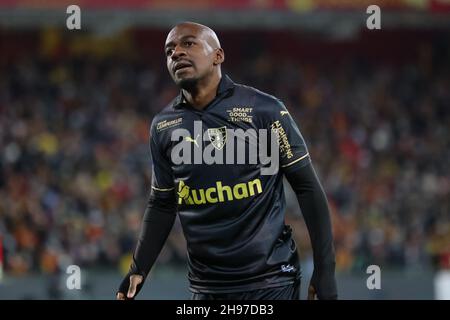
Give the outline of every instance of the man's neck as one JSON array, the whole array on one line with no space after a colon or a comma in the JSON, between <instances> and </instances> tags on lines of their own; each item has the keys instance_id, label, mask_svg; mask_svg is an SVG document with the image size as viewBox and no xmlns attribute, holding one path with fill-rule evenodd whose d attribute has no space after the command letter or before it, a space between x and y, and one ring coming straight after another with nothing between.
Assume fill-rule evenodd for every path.
<instances>
[{"instance_id":1,"label":"man's neck","mask_svg":"<svg viewBox=\"0 0 450 320\"><path fill-rule=\"evenodd\" d=\"M182 89L183 95L189 104L196 109L202 110L212 101L213 101L217 94L217 90L221 79L221 75L215 75L205 81L200 81L196 86L191 89Z\"/></svg>"}]
</instances>

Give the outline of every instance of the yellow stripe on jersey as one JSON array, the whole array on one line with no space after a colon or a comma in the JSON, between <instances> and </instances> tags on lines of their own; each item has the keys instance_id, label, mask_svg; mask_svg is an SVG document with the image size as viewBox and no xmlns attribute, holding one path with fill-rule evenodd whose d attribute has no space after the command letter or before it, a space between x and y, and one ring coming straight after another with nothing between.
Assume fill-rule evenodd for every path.
<instances>
[{"instance_id":1,"label":"yellow stripe on jersey","mask_svg":"<svg viewBox=\"0 0 450 320\"><path fill-rule=\"evenodd\" d=\"M310 155L309 154L308 152L307 154L306 154L303 156L287 164L280 166L282 167L286 167L290 166L295 163L299 161L300 161Z\"/></svg>"},{"instance_id":2,"label":"yellow stripe on jersey","mask_svg":"<svg viewBox=\"0 0 450 320\"><path fill-rule=\"evenodd\" d=\"M155 186L151 186L152 189L159 191L169 191L174 190L174 187L166 189L159 188L153 187Z\"/></svg>"}]
</instances>

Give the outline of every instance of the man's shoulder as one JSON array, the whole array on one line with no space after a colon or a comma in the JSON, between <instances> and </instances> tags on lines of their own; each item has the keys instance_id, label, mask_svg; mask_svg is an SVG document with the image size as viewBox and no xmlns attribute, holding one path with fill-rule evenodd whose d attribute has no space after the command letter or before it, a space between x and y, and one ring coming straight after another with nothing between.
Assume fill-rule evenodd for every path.
<instances>
[{"instance_id":1,"label":"man's shoulder","mask_svg":"<svg viewBox=\"0 0 450 320\"><path fill-rule=\"evenodd\" d=\"M154 116L151 123L151 130L155 130L159 131L164 128L174 126L177 124L181 123L182 119L180 114L178 110L176 110L173 106L175 99L174 99L162 109L154 115Z\"/></svg>"},{"instance_id":2,"label":"man's shoulder","mask_svg":"<svg viewBox=\"0 0 450 320\"><path fill-rule=\"evenodd\" d=\"M236 84L236 94L240 96L245 96L251 98L254 102L255 106L259 107L260 106L267 106L271 107L280 105L282 104L281 100L277 97L273 95L251 86L242 84Z\"/></svg>"},{"instance_id":3,"label":"man's shoulder","mask_svg":"<svg viewBox=\"0 0 450 320\"><path fill-rule=\"evenodd\" d=\"M251 106L255 108L258 113L262 116L265 115L269 115L273 113L277 113L282 110L285 110L285 107L282 101L277 97L273 95L251 86L240 84L236 84L236 93L239 98L243 98L244 101L248 101Z\"/></svg>"}]
</instances>

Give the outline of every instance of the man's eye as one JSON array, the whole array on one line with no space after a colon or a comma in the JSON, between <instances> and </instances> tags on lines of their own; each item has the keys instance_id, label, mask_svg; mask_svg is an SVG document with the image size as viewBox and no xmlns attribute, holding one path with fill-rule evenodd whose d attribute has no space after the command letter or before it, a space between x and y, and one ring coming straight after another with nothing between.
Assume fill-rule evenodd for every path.
<instances>
[{"instance_id":1,"label":"man's eye","mask_svg":"<svg viewBox=\"0 0 450 320\"><path fill-rule=\"evenodd\" d=\"M186 41L185 44L187 46L192 46L194 43L191 41Z\"/></svg>"},{"instance_id":2,"label":"man's eye","mask_svg":"<svg viewBox=\"0 0 450 320\"><path fill-rule=\"evenodd\" d=\"M166 51L166 56L170 56L172 54L173 50L171 49L167 50Z\"/></svg>"}]
</instances>

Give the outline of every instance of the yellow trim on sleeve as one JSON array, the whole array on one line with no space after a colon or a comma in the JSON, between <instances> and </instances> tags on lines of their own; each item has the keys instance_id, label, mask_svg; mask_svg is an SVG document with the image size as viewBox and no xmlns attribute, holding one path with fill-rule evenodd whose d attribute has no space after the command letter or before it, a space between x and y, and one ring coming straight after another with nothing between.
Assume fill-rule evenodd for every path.
<instances>
[{"instance_id":1,"label":"yellow trim on sleeve","mask_svg":"<svg viewBox=\"0 0 450 320\"><path fill-rule=\"evenodd\" d=\"M293 164L300 161L310 155L309 154L308 152L307 154L306 154L298 159L295 160L287 164L280 166L284 168L285 167L291 166Z\"/></svg>"},{"instance_id":2,"label":"yellow trim on sleeve","mask_svg":"<svg viewBox=\"0 0 450 320\"><path fill-rule=\"evenodd\" d=\"M153 187L155 186L151 186L152 189L159 191L169 191L174 190L174 187L166 189L159 188Z\"/></svg>"}]
</instances>

